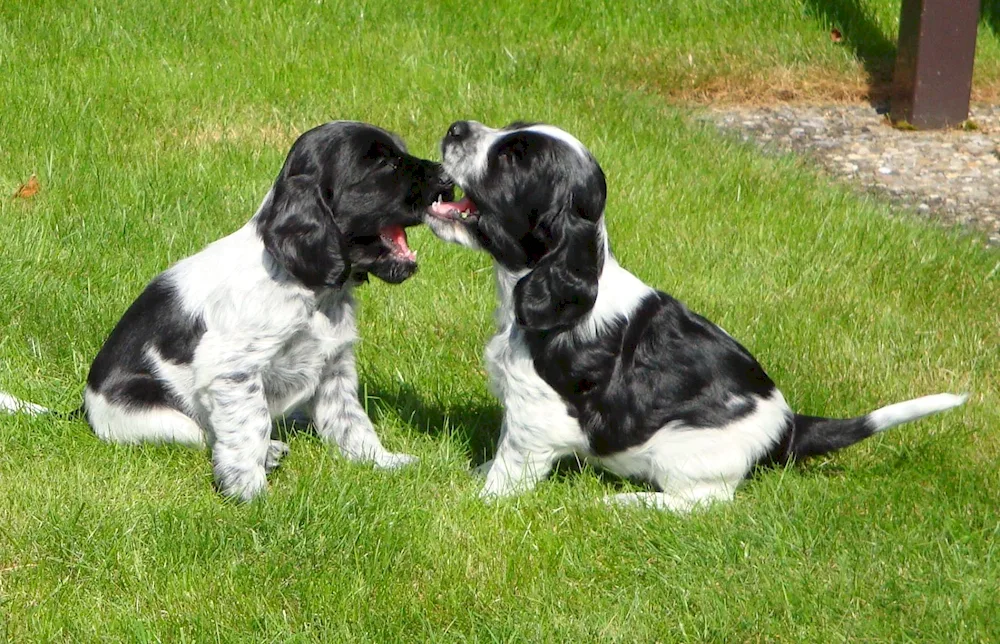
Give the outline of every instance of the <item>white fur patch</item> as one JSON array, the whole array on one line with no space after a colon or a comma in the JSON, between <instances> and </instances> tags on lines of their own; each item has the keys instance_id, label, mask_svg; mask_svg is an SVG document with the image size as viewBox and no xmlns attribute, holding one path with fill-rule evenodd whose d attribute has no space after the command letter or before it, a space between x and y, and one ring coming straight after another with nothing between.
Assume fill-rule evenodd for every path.
<instances>
[{"instance_id":1,"label":"white fur patch","mask_svg":"<svg viewBox=\"0 0 1000 644\"><path fill-rule=\"evenodd\" d=\"M87 417L99 438L109 442L132 444L144 442L174 442L192 445L202 445L205 441L205 435L194 420L175 410L164 408L130 411L107 401L105 397L94 392L88 386L83 393Z\"/></svg>"},{"instance_id":2,"label":"white fur patch","mask_svg":"<svg viewBox=\"0 0 1000 644\"><path fill-rule=\"evenodd\" d=\"M620 266L611 254L606 251L604 261L604 267L598 282L598 294L594 307L580 322L575 329L576 336L583 340L594 339L611 324L620 319L627 320L644 298L656 292L632 274Z\"/></svg>"},{"instance_id":3,"label":"white fur patch","mask_svg":"<svg viewBox=\"0 0 1000 644\"><path fill-rule=\"evenodd\" d=\"M0 391L0 411L14 413L22 413L30 415L38 415L48 413L50 410L44 407L15 397L5 392Z\"/></svg>"},{"instance_id":4,"label":"white fur patch","mask_svg":"<svg viewBox=\"0 0 1000 644\"><path fill-rule=\"evenodd\" d=\"M469 168L469 174L475 176L482 176L486 171L488 164L488 156L493 144L504 132L473 122L479 128L475 154L471 164L467 164ZM471 177L456 177L460 185Z\"/></svg>"},{"instance_id":5,"label":"white fur patch","mask_svg":"<svg viewBox=\"0 0 1000 644\"><path fill-rule=\"evenodd\" d=\"M705 428L690 428L678 423L671 423L661 429L642 445L600 459L601 463L610 470L622 476L639 477L653 482L665 492L678 496L700 497L710 490L721 487L732 492L752 468L782 437L793 414L780 392L776 388L769 398L756 398L756 407L752 413L721 427Z\"/></svg>"},{"instance_id":6,"label":"white fur patch","mask_svg":"<svg viewBox=\"0 0 1000 644\"><path fill-rule=\"evenodd\" d=\"M884 431L895 426L915 420L962 405L968 399L968 394L958 395L943 393L918 398L886 406L874 411L867 415L867 419L875 428L876 432Z\"/></svg>"},{"instance_id":7,"label":"white fur patch","mask_svg":"<svg viewBox=\"0 0 1000 644\"><path fill-rule=\"evenodd\" d=\"M476 238L471 234L466 226L457 221L449 221L427 214L424 218L424 222L432 231L437 236L446 242L450 242L475 250L480 250L481 246Z\"/></svg>"},{"instance_id":8,"label":"white fur patch","mask_svg":"<svg viewBox=\"0 0 1000 644\"><path fill-rule=\"evenodd\" d=\"M567 144L581 156L586 158L590 155L586 147L575 137L562 129L549 125L533 125L517 131L526 131L539 133Z\"/></svg>"}]
</instances>

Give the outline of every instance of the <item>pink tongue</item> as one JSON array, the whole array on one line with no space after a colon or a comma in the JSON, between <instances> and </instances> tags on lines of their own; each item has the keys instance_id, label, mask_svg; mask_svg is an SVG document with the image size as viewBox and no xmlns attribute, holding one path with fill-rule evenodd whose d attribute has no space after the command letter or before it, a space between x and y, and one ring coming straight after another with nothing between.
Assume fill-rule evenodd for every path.
<instances>
[{"instance_id":1,"label":"pink tongue","mask_svg":"<svg viewBox=\"0 0 1000 644\"><path fill-rule=\"evenodd\" d=\"M463 197L462 199L456 202L436 202L431 205L430 209L433 214L444 217L453 217L462 212L475 212L477 209L474 203L467 197Z\"/></svg>"},{"instance_id":2,"label":"pink tongue","mask_svg":"<svg viewBox=\"0 0 1000 644\"><path fill-rule=\"evenodd\" d=\"M416 260L416 255L408 246L406 233L402 226L395 225L382 228L380 232L386 238L401 251L402 256L411 260Z\"/></svg>"}]
</instances>

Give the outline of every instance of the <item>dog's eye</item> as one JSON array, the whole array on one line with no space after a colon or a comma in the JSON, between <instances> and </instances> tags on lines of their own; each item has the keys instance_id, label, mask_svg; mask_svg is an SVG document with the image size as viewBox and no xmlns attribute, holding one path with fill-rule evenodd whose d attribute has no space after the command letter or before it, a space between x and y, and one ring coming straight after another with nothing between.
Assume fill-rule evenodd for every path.
<instances>
[{"instance_id":1,"label":"dog's eye","mask_svg":"<svg viewBox=\"0 0 1000 644\"><path fill-rule=\"evenodd\" d=\"M392 156L387 156L385 157L381 157L379 165L390 169L395 170L399 168L401 161L398 157Z\"/></svg>"}]
</instances>

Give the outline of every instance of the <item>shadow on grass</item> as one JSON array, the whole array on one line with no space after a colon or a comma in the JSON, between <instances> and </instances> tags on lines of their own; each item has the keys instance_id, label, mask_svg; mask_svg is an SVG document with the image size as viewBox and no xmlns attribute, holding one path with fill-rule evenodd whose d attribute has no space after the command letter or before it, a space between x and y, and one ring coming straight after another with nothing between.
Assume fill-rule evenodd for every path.
<instances>
[{"instance_id":1,"label":"shadow on grass","mask_svg":"<svg viewBox=\"0 0 1000 644\"><path fill-rule=\"evenodd\" d=\"M432 436L450 435L465 444L473 466L479 465L491 456L499 436L502 414L499 404L476 399L442 401L431 392L421 391L409 383L393 380L390 385L376 379L362 382L362 391L366 391L372 415L395 415L419 432Z\"/></svg>"},{"instance_id":2,"label":"shadow on grass","mask_svg":"<svg viewBox=\"0 0 1000 644\"><path fill-rule=\"evenodd\" d=\"M1000 35L1000 0L982 0L981 5L981 15L980 20L988 26L998 38Z\"/></svg>"},{"instance_id":3,"label":"shadow on grass","mask_svg":"<svg viewBox=\"0 0 1000 644\"><path fill-rule=\"evenodd\" d=\"M867 95L868 101L880 113L887 112L896 55L896 43L892 42L881 30L872 13L858 0L804 0L805 5L811 12L825 21L841 33L843 45L849 47L861 62L867 75L868 88ZM997 4L1000 0L986 0Z\"/></svg>"},{"instance_id":4,"label":"shadow on grass","mask_svg":"<svg viewBox=\"0 0 1000 644\"><path fill-rule=\"evenodd\" d=\"M452 401L446 404L433 400L408 383L395 382L392 387L378 387L369 382L368 397L377 399L379 404L387 408L419 431L431 436L437 436L447 433L466 444L472 467L480 465L490 459L494 454L502 420L502 409L499 403ZM609 493L625 488L630 482L599 467L591 466L575 455L559 459L548 479L579 475L585 471L591 472L609 487ZM636 485L642 482L630 481Z\"/></svg>"},{"instance_id":5,"label":"shadow on grass","mask_svg":"<svg viewBox=\"0 0 1000 644\"><path fill-rule=\"evenodd\" d=\"M416 430L429 436L451 435L465 444L473 466L481 464L492 456L499 434L502 412L498 404L485 404L480 401L454 401L444 404L421 392L408 383L394 382L391 386L382 381L361 379L360 390L368 403L368 414L377 427L380 418L396 416ZM287 441L291 436L299 434L318 436L309 416L301 412L295 412L276 421L272 429L272 438Z\"/></svg>"},{"instance_id":6,"label":"shadow on grass","mask_svg":"<svg viewBox=\"0 0 1000 644\"><path fill-rule=\"evenodd\" d=\"M428 392L422 392L409 383L394 381L388 386L383 382L369 380L362 384L366 387L372 415L376 417L386 414L395 415L415 429L431 437L448 435L467 445L467 452L473 469L492 458L499 436L503 413L499 402L478 400L441 402ZM627 486L627 481L599 467L592 467L574 455L558 460L549 479L577 476L585 471L591 472L607 485L611 493Z\"/></svg>"}]
</instances>

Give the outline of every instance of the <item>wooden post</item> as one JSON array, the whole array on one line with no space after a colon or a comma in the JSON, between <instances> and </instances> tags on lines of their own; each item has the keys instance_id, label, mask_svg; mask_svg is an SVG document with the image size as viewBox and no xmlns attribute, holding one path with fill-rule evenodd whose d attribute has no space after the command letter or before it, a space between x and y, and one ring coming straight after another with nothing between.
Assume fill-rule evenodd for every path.
<instances>
[{"instance_id":1,"label":"wooden post","mask_svg":"<svg viewBox=\"0 0 1000 644\"><path fill-rule=\"evenodd\" d=\"M960 124L968 118L977 26L980 13L980 0L902 0L898 47L891 99L891 117L894 122L904 121L919 129L933 129L950 127Z\"/></svg>"}]
</instances>

